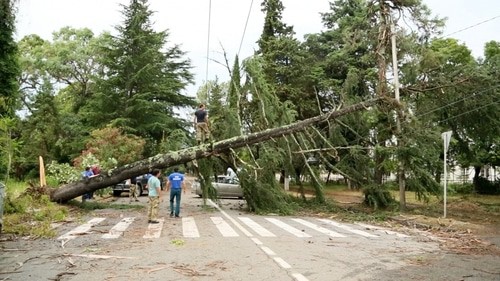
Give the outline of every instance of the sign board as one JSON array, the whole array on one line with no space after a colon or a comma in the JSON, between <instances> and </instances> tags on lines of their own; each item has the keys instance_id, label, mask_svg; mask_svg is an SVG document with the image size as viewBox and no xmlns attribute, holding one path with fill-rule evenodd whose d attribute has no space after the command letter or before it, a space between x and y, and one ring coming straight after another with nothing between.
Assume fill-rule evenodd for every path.
<instances>
[{"instance_id":1,"label":"sign board","mask_svg":"<svg viewBox=\"0 0 500 281\"><path fill-rule=\"evenodd\" d=\"M444 143L444 152L446 153L448 150L450 139L451 139L452 131L448 131L441 134L441 135L443 139Z\"/></svg>"},{"instance_id":2,"label":"sign board","mask_svg":"<svg viewBox=\"0 0 500 281\"><path fill-rule=\"evenodd\" d=\"M442 217L446 218L447 190L447 171L446 167L447 161L447 153L452 133L452 131L448 131L441 134L444 142L444 168L443 166L444 172L444 186L443 193L444 193L443 197L444 205L443 207L444 211L444 216Z\"/></svg>"}]
</instances>

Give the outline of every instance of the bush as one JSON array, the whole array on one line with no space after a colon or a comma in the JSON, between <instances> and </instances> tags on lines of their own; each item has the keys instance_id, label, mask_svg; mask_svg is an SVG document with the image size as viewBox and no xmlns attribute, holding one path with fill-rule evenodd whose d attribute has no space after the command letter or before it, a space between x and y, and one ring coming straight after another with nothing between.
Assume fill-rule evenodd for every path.
<instances>
[{"instance_id":1,"label":"bush","mask_svg":"<svg viewBox=\"0 0 500 281\"><path fill-rule=\"evenodd\" d=\"M364 197L365 195L364 204L365 204L376 209L382 208L386 208L390 206L395 203L395 201L390 192L387 186L382 185L382 186L372 184L368 186L363 189Z\"/></svg>"},{"instance_id":2,"label":"bush","mask_svg":"<svg viewBox=\"0 0 500 281\"><path fill-rule=\"evenodd\" d=\"M67 163L60 164L54 161L52 161L47 167L47 176L51 182L58 182L58 184L62 184L79 181L81 178L80 172L75 168L71 166Z\"/></svg>"},{"instance_id":3,"label":"bush","mask_svg":"<svg viewBox=\"0 0 500 281\"><path fill-rule=\"evenodd\" d=\"M4 232L25 236L40 237L53 237L56 233L51 227L51 223L55 221L63 221L66 217L68 213L67 207L61 206L51 201L47 195L33 195L26 193L24 193L14 198L11 194L7 194L5 201Z\"/></svg>"},{"instance_id":4,"label":"bush","mask_svg":"<svg viewBox=\"0 0 500 281\"><path fill-rule=\"evenodd\" d=\"M474 191L474 185L470 183L459 184L453 183L448 185L448 190L446 191L450 194L472 194Z\"/></svg>"},{"instance_id":5,"label":"bush","mask_svg":"<svg viewBox=\"0 0 500 281\"><path fill-rule=\"evenodd\" d=\"M500 181L497 179L496 181L492 182L487 179L487 178L482 177L481 177L474 178L474 182L473 180L475 190L478 194L493 195L500 194Z\"/></svg>"}]
</instances>

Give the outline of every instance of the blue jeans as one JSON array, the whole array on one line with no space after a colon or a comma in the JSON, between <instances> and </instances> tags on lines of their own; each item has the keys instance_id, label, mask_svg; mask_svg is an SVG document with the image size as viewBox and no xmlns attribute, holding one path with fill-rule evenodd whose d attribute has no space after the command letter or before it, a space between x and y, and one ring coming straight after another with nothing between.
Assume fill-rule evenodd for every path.
<instances>
[{"instance_id":1,"label":"blue jeans","mask_svg":"<svg viewBox=\"0 0 500 281\"><path fill-rule=\"evenodd\" d=\"M180 210L181 193L181 189L176 189L172 188L170 191L170 214L172 215L179 216ZM174 197L176 202L174 209ZM174 210L175 208L175 212Z\"/></svg>"}]
</instances>

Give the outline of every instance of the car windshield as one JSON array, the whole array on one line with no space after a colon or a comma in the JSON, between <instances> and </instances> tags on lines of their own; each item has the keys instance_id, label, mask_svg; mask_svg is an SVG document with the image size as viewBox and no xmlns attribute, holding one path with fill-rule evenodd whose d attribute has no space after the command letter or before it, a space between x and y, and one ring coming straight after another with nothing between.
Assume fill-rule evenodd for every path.
<instances>
[{"instance_id":1,"label":"car windshield","mask_svg":"<svg viewBox=\"0 0 500 281\"><path fill-rule=\"evenodd\" d=\"M239 179L235 177L232 178L227 176L222 175L217 177L217 182L220 183L239 184Z\"/></svg>"}]
</instances>

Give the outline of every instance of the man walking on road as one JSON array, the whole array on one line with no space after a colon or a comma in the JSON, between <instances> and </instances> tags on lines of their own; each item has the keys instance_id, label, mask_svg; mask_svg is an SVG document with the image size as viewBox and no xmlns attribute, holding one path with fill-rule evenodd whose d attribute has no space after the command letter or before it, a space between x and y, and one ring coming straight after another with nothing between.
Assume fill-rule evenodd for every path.
<instances>
[{"instance_id":1,"label":"man walking on road","mask_svg":"<svg viewBox=\"0 0 500 281\"><path fill-rule=\"evenodd\" d=\"M184 194L186 191L184 179L184 175L180 173L176 166L173 173L168 176L167 191L171 190L170 191L170 217L176 216L174 217L179 218L180 208L181 194L181 190L184 189ZM175 207L174 204L174 197L175 199Z\"/></svg>"},{"instance_id":2,"label":"man walking on road","mask_svg":"<svg viewBox=\"0 0 500 281\"><path fill-rule=\"evenodd\" d=\"M148 183L149 208L148 213L148 223L155 224L160 222L157 219L158 212L161 195L161 186L160 181L158 178L160 175L160 169L156 169L152 171L152 176L149 178Z\"/></svg>"},{"instance_id":3,"label":"man walking on road","mask_svg":"<svg viewBox=\"0 0 500 281\"><path fill-rule=\"evenodd\" d=\"M137 178L135 177L132 178L126 181L129 185L129 199L130 199L129 203L132 203L132 199L135 199L135 202L139 202L137 195L137 188L141 188L137 186Z\"/></svg>"}]
</instances>

